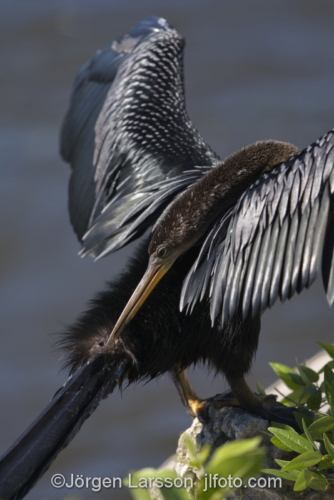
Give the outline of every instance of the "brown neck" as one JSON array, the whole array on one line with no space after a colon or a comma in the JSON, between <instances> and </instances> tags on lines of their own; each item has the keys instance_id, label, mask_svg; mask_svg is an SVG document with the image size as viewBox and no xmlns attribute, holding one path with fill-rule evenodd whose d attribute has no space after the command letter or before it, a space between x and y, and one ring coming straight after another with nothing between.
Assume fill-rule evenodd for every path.
<instances>
[{"instance_id":1,"label":"brown neck","mask_svg":"<svg viewBox=\"0 0 334 500\"><path fill-rule=\"evenodd\" d=\"M211 199L212 203L211 209L213 213L213 217L221 210L236 202L246 189L252 185L263 174L269 171L276 165L285 161L299 151L296 147L290 144L276 141L261 141L246 147L233 154L215 167L210 171L197 183L193 186L194 194L194 200L198 197Z\"/></svg>"},{"instance_id":2,"label":"brown neck","mask_svg":"<svg viewBox=\"0 0 334 500\"><path fill-rule=\"evenodd\" d=\"M174 246L180 246L185 250L199 239L205 232L217 215L235 203L247 188L251 186L262 174L269 171L276 165L286 160L298 152L297 148L287 143L272 141L262 141L246 147L230 156L224 161L219 163L196 183L179 196L168 208L152 237L152 247L163 241L171 241Z\"/></svg>"}]
</instances>

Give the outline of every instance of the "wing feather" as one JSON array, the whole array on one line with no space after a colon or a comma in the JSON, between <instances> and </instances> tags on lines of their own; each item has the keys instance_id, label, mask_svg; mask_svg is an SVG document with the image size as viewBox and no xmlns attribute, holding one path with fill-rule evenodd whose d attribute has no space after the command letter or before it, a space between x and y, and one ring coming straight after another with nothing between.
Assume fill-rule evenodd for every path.
<instances>
[{"instance_id":1,"label":"wing feather","mask_svg":"<svg viewBox=\"0 0 334 500\"><path fill-rule=\"evenodd\" d=\"M83 66L76 79L69 108L62 127L61 140L61 152L64 160L71 164L72 170L69 193L69 203L71 222L83 247L81 254L98 257L116 249L138 236L154 221L161 211L149 212L136 209L141 218L136 231L128 238L128 225L123 222L134 215L133 209L150 195L147 189L164 180L168 180L198 166L212 165L219 159L202 138L189 119L185 107L183 72L183 57L184 41L180 34L163 19L152 16L137 24L125 35L115 40L108 46L97 52L95 56ZM178 189L170 189L169 196L174 197ZM167 198L160 196L160 202L163 208ZM159 203L155 195L156 209ZM146 220L143 216L144 212L149 216Z\"/></svg>"},{"instance_id":2,"label":"wing feather","mask_svg":"<svg viewBox=\"0 0 334 500\"><path fill-rule=\"evenodd\" d=\"M329 303L334 303L334 235L334 202L334 131L330 131L310 146L298 154L275 167L247 189L236 204L232 207L228 216L228 227L221 231L218 218L207 240L214 234L214 241L205 241L202 248L210 248L210 259L205 259L205 252L202 252L201 259L195 263L184 284L181 305L190 305L200 297L206 296L204 292L193 294L192 285L201 286L196 277L197 273L210 274L211 284L205 283L205 291L211 298L211 316L213 323L219 315L222 322L232 318L240 310L245 318L249 315L256 315L274 304L278 297L283 301L311 285L316 277L321 260L324 285Z\"/></svg>"}]
</instances>

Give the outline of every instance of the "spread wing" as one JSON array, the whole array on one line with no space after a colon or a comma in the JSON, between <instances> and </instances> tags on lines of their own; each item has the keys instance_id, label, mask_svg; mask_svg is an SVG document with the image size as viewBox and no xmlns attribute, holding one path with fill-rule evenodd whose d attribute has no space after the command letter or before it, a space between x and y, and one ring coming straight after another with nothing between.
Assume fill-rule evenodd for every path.
<instances>
[{"instance_id":1,"label":"spread wing","mask_svg":"<svg viewBox=\"0 0 334 500\"><path fill-rule=\"evenodd\" d=\"M224 321L234 316L236 312L241 310L244 318L250 314L255 315L273 305L278 297L283 301L311 285L316 277L321 260L323 279L329 303L334 303L334 233L333 210L334 174L334 131L332 130L310 146L287 161L276 166L245 191L237 203L214 224L204 243L199 256L185 282L182 293L181 306L190 308L209 291L212 323L219 316Z\"/></svg>"},{"instance_id":2,"label":"spread wing","mask_svg":"<svg viewBox=\"0 0 334 500\"><path fill-rule=\"evenodd\" d=\"M130 239L123 236L126 231L128 235L129 215L133 213L133 208L145 201L150 193L149 187L198 166L213 164L218 158L190 122L185 109L183 71L183 59L184 39L163 18L149 17L132 28L130 32L96 53L94 57L83 66L76 79L69 109L64 121L61 134L61 152L64 159L71 164L72 170L69 192L69 205L71 222L78 237L83 245L81 254L98 257L126 244ZM155 206L156 211L136 225L136 230L131 232L131 240L140 235L163 210L158 201ZM169 192L170 200L177 191ZM160 202L166 205L168 196Z\"/></svg>"}]
</instances>

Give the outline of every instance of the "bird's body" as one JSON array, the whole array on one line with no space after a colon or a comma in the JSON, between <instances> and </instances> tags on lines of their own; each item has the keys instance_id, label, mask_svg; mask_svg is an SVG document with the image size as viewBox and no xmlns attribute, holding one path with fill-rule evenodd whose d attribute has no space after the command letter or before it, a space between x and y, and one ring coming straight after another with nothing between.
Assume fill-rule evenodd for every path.
<instances>
[{"instance_id":1,"label":"bird's body","mask_svg":"<svg viewBox=\"0 0 334 500\"><path fill-rule=\"evenodd\" d=\"M153 225L152 235L144 241L126 270L94 300L91 307L64 333L61 343L73 376L39 419L0 461L0 497L11 500L22 498L59 452L73 437L101 399L109 394L119 382L153 378L170 371L182 397L194 414L201 414L203 405L185 382L184 369L201 361L224 375L243 407L269 419L279 420L279 409L269 410L251 392L243 378L250 368L258 343L261 313L280 297L283 301L313 283L321 261L325 287L330 304L334 299L333 232L332 223L334 180L334 133L330 132L301 152L290 144L268 141L249 146L221 162L191 123L185 110L182 61L184 42L181 36L161 18L151 17L138 24L127 34L96 54L79 72L62 130L61 152L72 168L70 187L70 216L75 231L82 245L81 254L102 257L140 236ZM282 412L280 420L290 419Z\"/></svg>"}]
</instances>

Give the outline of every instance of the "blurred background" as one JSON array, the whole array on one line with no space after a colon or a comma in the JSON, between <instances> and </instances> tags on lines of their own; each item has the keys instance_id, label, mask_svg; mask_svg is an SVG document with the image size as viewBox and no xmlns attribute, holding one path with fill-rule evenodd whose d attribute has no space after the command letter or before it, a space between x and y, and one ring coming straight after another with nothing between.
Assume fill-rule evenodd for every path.
<instances>
[{"instance_id":1,"label":"blurred background","mask_svg":"<svg viewBox=\"0 0 334 500\"><path fill-rule=\"evenodd\" d=\"M59 128L68 104L72 83L77 70L97 50L128 31L131 26L149 15L163 16L186 37L185 66L187 107L191 119L214 149L223 157L245 145L261 139L276 139L291 142L303 148L334 126L334 29L334 3L330 0L273 0L233 1L223 0L79 0L34 0L0 0L0 87L0 308L1 349L0 355L0 455L10 445L43 408L67 375L59 371L63 361L52 352L56 332L75 319L92 295L123 267L134 246L98 262L78 258L79 245L70 227L67 211L67 188L69 169L58 156ZM123 477L132 469L159 465L175 450L179 433L191 423L169 378L165 377L147 385L127 388L122 395L116 393L103 402L72 443L60 456L27 498L57 500L71 493L82 499L90 499L94 494L87 490L54 490L49 480L55 472L71 475ZM292 366L297 355L300 362L317 351L316 339L332 343L334 313L327 305L320 279L311 289L282 306L278 304L264 315L259 350L249 380L254 385L256 379L266 386L276 379L268 364L271 359ZM210 396L226 388L225 381L197 368L190 376L201 397ZM126 489L100 492L98 498L125 499L131 497Z\"/></svg>"}]
</instances>

